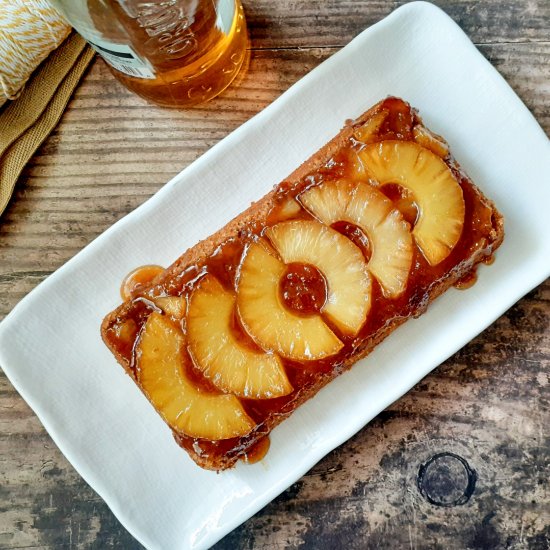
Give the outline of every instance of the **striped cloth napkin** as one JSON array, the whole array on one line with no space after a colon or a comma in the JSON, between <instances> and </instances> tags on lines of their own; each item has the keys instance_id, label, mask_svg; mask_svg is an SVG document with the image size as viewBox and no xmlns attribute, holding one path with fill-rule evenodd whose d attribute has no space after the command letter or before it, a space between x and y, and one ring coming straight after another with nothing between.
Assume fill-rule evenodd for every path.
<instances>
[{"instance_id":1,"label":"striped cloth napkin","mask_svg":"<svg viewBox=\"0 0 550 550\"><path fill-rule=\"evenodd\" d=\"M57 124L73 92L94 54L82 38L75 34L58 13L44 0L0 0L0 106L0 189L0 216L6 207L22 170L36 150Z\"/></svg>"}]
</instances>

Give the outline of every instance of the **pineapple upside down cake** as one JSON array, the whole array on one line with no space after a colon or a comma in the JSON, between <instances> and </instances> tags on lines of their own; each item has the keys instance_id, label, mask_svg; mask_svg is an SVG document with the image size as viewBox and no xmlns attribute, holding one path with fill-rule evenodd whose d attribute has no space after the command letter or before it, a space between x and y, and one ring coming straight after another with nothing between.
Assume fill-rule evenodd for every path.
<instances>
[{"instance_id":1,"label":"pineapple upside down cake","mask_svg":"<svg viewBox=\"0 0 550 550\"><path fill-rule=\"evenodd\" d=\"M342 131L267 195L205 241L190 249L166 270L149 268L145 277L132 276L133 284L125 284L126 301L104 319L101 332L105 343L171 429L176 440L201 467L218 470L230 467L239 459L252 462L266 452L269 432L327 383L353 365L403 322L424 312L430 302L452 285L465 286L474 279L477 264L490 262L503 237L503 220L491 201L484 197L455 162L444 139L428 130L415 110L402 100L390 96L353 121L348 121Z\"/></svg>"}]
</instances>

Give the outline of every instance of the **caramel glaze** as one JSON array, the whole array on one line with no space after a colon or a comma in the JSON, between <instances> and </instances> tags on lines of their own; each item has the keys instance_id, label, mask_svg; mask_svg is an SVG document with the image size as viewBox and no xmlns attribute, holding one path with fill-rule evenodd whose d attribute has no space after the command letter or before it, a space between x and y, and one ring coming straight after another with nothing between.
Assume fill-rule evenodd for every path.
<instances>
[{"instance_id":1,"label":"caramel glaze","mask_svg":"<svg viewBox=\"0 0 550 550\"><path fill-rule=\"evenodd\" d=\"M263 459L267 453L270 447L270 441L269 436L265 436L260 439L244 453L243 459L246 463L251 464L257 463Z\"/></svg>"},{"instance_id":2,"label":"caramel glaze","mask_svg":"<svg viewBox=\"0 0 550 550\"><path fill-rule=\"evenodd\" d=\"M304 315L308 315L320 313L326 302L327 296L327 285L324 277L316 267L308 264L292 263L287 265L287 269L280 281L280 287L279 289L282 302L291 310L296 313Z\"/></svg>"},{"instance_id":3,"label":"caramel glaze","mask_svg":"<svg viewBox=\"0 0 550 550\"><path fill-rule=\"evenodd\" d=\"M122 282L120 289L120 295L123 301L132 299L134 295L138 295L140 288L149 285L153 279L164 271L163 267L156 265L145 265L137 268L128 273Z\"/></svg>"},{"instance_id":4,"label":"caramel glaze","mask_svg":"<svg viewBox=\"0 0 550 550\"><path fill-rule=\"evenodd\" d=\"M406 291L396 299L386 299L377 281L373 280L372 306L364 325L355 337L338 334L344 345L339 353L327 359L300 363L283 359L289 380L295 390L289 395L267 400L241 399L246 411L258 424L248 436L218 441L195 439L180 433L174 433L176 442L204 459L222 457L230 463L253 452L253 447L262 445L276 418L284 418L297 406L329 381L348 368L354 357L363 355L390 330L408 318L423 313L431 299L438 293L431 291L434 285L447 280L455 282L476 270L469 258L477 250L477 262L481 259L489 262L492 254L494 229L493 210L476 192L471 182L461 171L450 155L445 160L462 187L465 204L465 220L461 238L449 256L437 266L430 266L416 246ZM290 196L299 200L299 193L326 180L350 177L355 173L350 159L358 158L356 152L365 145L351 137L348 142L321 168L298 181L285 181L278 186L275 206L268 215L265 226L254 225L223 243L202 265L190 265L187 269L159 285L153 284L143 296L174 295L190 295L196 281L205 273L211 273L228 289L235 290L239 263L246 244L262 235L266 227L281 221L281 210ZM106 336L110 345L128 361L131 373L135 379L134 350L140 331L152 309L147 301L134 297L133 305L107 329ZM390 139L413 140L413 125L421 124L421 120L408 104L396 98L387 98L377 109L388 109L389 115L376 136L369 137L369 143ZM347 236L362 249L368 260L370 253L367 238L354 225L339 222L333 227ZM397 207L401 206L408 221L414 224L414 205L408 197L389 185L386 194ZM312 284L318 295L303 310L308 312L318 310L321 282ZM233 327L241 340L254 347L255 345L236 320ZM194 381L208 392L212 390L211 385L196 371L193 375ZM122 339L119 323L134 323ZM294 218L312 219L311 215L303 209ZM286 305L296 308L291 299Z\"/></svg>"},{"instance_id":5,"label":"caramel glaze","mask_svg":"<svg viewBox=\"0 0 550 550\"><path fill-rule=\"evenodd\" d=\"M455 288L461 290L465 290L472 287L477 281L477 274L475 271L471 271L454 283Z\"/></svg>"}]
</instances>

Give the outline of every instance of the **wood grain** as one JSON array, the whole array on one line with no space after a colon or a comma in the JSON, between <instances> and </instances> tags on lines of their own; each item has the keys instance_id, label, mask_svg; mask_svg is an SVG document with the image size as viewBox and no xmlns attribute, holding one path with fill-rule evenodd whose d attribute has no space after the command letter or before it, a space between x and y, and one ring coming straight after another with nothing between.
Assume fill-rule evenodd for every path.
<instances>
[{"instance_id":1,"label":"wood grain","mask_svg":"<svg viewBox=\"0 0 550 550\"><path fill-rule=\"evenodd\" d=\"M220 549L251 548L550 548L549 439L550 281L545 282L339 449L334 450L295 485L215 546ZM210 104L187 112L153 108L129 93L112 78L102 62L96 60L77 91L60 124L26 168L10 205L0 221L0 318L6 315L23 296L113 223L147 199L171 177L280 95L283 91L369 25L391 12L403 2L343 1L250 0L245 3L252 39L252 56L249 69L241 84ZM56 448L36 417L0 372L0 548L140 548ZM523 0L516 2L455 0L437 3L455 19L526 103L546 132L550 134L550 42L548 36L550 4L544 0ZM465 504L448 507L430 503L425 496L445 505L461 495L468 477L455 455L465 460L476 476L475 488ZM423 464L427 473L419 486L418 475Z\"/></svg>"},{"instance_id":2,"label":"wood grain","mask_svg":"<svg viewBox=\"0 0 550 550\"><path fill-rule=\"evenodd\" d=\"M275 3L271 0L249 1L243 0L254 45L261 48L343 46L367 27L377 22L407 1L359 0L326 1L322 0L294 0ZM498 0L437 0L433 2L451 16L476 44L528 42L548 42L548 23L550 16L550 4L545 0L529 0L502 3Z\"/></svg>"}]
</instances>

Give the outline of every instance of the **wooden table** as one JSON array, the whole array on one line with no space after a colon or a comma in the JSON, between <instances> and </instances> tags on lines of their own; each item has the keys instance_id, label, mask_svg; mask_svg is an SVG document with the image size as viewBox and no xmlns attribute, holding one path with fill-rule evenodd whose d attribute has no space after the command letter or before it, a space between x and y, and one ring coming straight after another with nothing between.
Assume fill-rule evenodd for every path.
<instances>
[{"instance_id":1,"label":"wooden table","mask_svg":"<svg viewBox=\"0 0 550 550\"><path fill-rule=\"evenodd\" d=\"M258 548L481 548L545 549L550 547L549 437L550 283L546 281L340 448L333 451L287 491L215 546L219 549ZM212 103L186 112L154 108L131 94L113 79L101 60L95 59L57 128L33 158L21 177L14 198L0 221L0 319L7 314L24 295L117 220L142 203L175 174L264 107L305 74L403 1L247 0L245 4L252 41L252 60L243 82ZM0 371L0 548L140 548L57 449L37 419ZM443 0L437 2L459 24L527 104L547 133L550 129L550 3L546 0L485 1Z\"/></svg>"}]
</instances>

